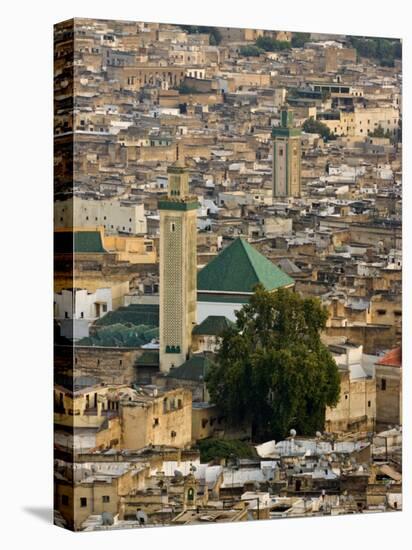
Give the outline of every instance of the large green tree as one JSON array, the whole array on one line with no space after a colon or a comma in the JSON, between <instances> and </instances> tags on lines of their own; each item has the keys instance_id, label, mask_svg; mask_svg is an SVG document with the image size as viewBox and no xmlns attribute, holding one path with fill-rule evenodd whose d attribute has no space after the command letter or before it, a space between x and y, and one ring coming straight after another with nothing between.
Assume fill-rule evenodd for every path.
<instances>
[{"instance_id":1,"label":"large green tree","mask_svg":"<svg viewBox=\"0 0 412 550\"><path fill-rule=\"evenodd\" d=\"M315 120L312 116L304 121L302 128L304 132L309 133L314 133L318 134L327 141L335 139L334 134L330 130L328 126L320 121Z\"/></svg>"},{"instance_id":2,"label":"large green tree","mask_svg":"<svg viewBox=\"0 0 412 550\"><path fill-rule=\"evenodd\" d=\"M215 363L210 368L206 379L212 401L218 405L229 421L236 425L251 422L255 440L284 438L293 427L302 435L311 435L324 428L325 407L336 405L340 392L340 379L335 361L320 339L320 334L327 320L327 313L318 299L302 297L293 291L281 289L271 294L259 284L250 300L237 314L236 327L227 330L222 336L222 340Z\"/></svg>"}]
</instances>

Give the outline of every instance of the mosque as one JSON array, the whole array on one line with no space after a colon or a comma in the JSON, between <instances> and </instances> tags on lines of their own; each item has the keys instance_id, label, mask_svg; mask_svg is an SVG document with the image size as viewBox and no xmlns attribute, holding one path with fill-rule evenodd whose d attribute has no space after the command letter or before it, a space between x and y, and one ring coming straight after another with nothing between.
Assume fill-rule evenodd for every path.
<instances>
[{"instance_id":1,"label":"mosque","mask_svg":"<svg viewBox=\"0 0 412 550\"><path fill-rule=\"evenodd\" d=\"M197 197L190 195L188 170L183 161L179 159L168 168L168 196L159 200L160 222L160 343L159 355L160 371L166 373L188 363L194 352L203 349L196 336L207 330L209 334L216 336L217 329L236 320L235 312L248 302L256 284L261 283L267 290L274 291L280 288L292 288L295 281L266 258L244 239L237 238L197 274L196 235L196 219L198 204Z\"/></svg>"}]
</instances>

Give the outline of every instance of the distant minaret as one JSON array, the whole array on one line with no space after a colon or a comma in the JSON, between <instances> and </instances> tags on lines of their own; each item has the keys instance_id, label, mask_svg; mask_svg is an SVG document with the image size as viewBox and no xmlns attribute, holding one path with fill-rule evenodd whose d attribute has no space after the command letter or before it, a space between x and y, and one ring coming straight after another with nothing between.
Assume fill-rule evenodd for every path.
<instances>
[{"instance_id":1,"label":"distant minaret","mask_svg":"<svg viewBox=\"0 0 412 550\"><path fill-rule=\"evenodd\" d=\"M293 127L293 113L285 107L281 111L281 119L279 127L273 127L272 131L273 149L273 198L294 197L299 197L301 193L301 129Z\"/></svg>"},{"instance_id":2,"label":"distant minaret","mask_svg":"<svg viewBox=\"0 0 412 550\"><path fill-rule=\"evenodd\" d=\"M196 253L197 231L197 210L198 206L197 197L190 196L188 170L177 151L177 159L175 163L168 167L168 196L159 200L160 224L160 370L167 373L172 366L179 366L186 360L191 348L192 330L196 323L197 283L197 258Z\"/></svg>"}]
</instances>

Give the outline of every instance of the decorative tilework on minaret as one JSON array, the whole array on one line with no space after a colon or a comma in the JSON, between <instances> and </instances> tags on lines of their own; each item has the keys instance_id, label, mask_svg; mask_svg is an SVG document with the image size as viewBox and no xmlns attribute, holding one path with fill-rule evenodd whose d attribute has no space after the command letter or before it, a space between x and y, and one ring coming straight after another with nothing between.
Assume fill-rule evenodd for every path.
<instances>
[{"instance_id":1,"label":"decorative tilework on minaret","mask_svg":"<svg viewBox=\"0 0 412 550\"><path fill-rule=\"evenodd\" d=\"M272 128L273 152L273 198L298 197L301 195L301 129L293 127L293 113L287 108L281 109L280 126Z\"/></svg>"},{"instance_id":2,"label":"decorative tilework on minaret","mask_svg":"<svg viewBox=\"0 0 412 550\"><path fill-rule=\"evenodd\" d=\"M197 197L190 195L188 170L177 149L177 161L168 168L168 196L159 200L160 223L160 370L167 373L171 368L180 366L188 357L191 350L192 330L196 324L197 268L196 250L197 228L197 210L198 206Z\"/></svg>"}]
</instances>

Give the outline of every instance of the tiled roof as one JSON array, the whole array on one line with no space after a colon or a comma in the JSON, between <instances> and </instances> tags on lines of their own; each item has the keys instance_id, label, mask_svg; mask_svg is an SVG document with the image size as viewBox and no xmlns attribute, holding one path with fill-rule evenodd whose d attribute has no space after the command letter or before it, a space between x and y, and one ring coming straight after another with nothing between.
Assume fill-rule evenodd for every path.
<instances>
[{"instance_id":1,"label":"tiled roof","mask_svg":"<svg viewBox=\"0 0 412 550\"><path fill-rule=\"evenodd\" d=\"M197 335L210 335L217 336L222 334L227 328L233 327L236 325L224 316L209 316L193 329L192 334Z\"/></svg>"},{"instance_id":2,"label":"tiled roof","mask_svg":"<svg viewBox=\"0 0 412 550\"><path fill-rule=\"evenodd\" d=\"M125 325L145 325L153 327L159 327L159 306L154 304L131 304L129 305L120 307L113 311L109 312L104 316L96 321L96 325L101 326L105 326L117 324L119 323Z\"/></svg>"},{"instance_id":3,"label":"tiled roof","mask_svg":"<svg viewBox=\"0 0 412 550\"><path fill-rule=\"evenodd\" d=\"M251 293L257 283L262 283L266 290L272 290L294 284L294 280L285 273L243 239L238 238L200 271L198 275L198 291L230 292Z\"/></svg>"},{"instance_id":4,"label":"tiled roof","mask_svg":"<svg viewBox=\"0 0 412 550\"><path fill-rule=\"evenodd\" d=\"M397 347L385 354L382 358L377 361L377 365L385 366L402 367L402 347Z\"/></svg>"},{"instance_id":5,"label":"tiled roof","mask_svg":"<svg viewBox=\"0 0 412 550\"><path fill-rule=\"evenodd\" d=\"M175 368L171 369L165 377L184 380L200 381L204 380L207 372L210 365L210 362L206 356L202 354L197 354L199 355L194 355L180 366Z\"/></svg>"},{"instance_id":6,"label":"tiled roof","mask_svg":"<svg viewBox=\"0 0 412 550\"><path fill-rule=\"evenodd\" d=\"M85 253L106 253L106 251L103 247L100 231L78 231L74 232L68 231L59 231L54 233L54 243L55 253L60 254Z\"/></svg>"}]
</instances>

